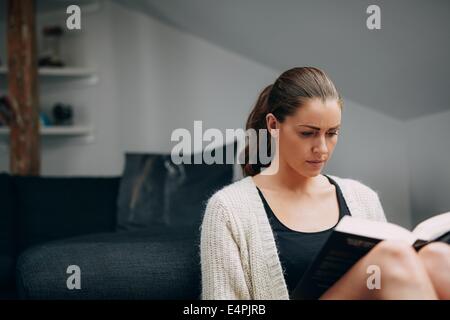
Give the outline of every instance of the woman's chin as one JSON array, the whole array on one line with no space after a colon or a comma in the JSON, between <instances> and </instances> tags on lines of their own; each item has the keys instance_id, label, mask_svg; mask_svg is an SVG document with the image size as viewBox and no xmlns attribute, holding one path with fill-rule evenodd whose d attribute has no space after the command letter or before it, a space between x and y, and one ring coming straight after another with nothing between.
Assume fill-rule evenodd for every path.
<instances>
[{"instance_id":1,"label":"woman's chin","mask_svg":"<svg viewBox=\"0 0 450 320\"><path fill-rule=\"evenodd\" d=\"M321 169L311 170L311 168L302 168L302 170L296 170L298 173L299 174L305 177L312 178L320 175L321 173Z\"/></svg>"},{"instance_id":2,"label":"woman's chin","mask_svg":"<svg viewBox=\"0 0 450 320\"><path fill-rule=\"evenodd\" d=\"M307 177L312 178L316 177L320 175L320 172L316 172L318 173L311 173L307 175Z\"/></svg>"}]
</instances>

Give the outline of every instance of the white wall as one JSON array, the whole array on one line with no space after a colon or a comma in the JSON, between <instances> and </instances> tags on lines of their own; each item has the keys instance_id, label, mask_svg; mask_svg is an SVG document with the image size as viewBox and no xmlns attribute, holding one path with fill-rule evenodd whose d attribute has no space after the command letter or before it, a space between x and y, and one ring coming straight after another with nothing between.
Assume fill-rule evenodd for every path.
<instances>
[{"instance_id":1,"label":"white wall","mask_svg":"<svg viewBox=\"0 0 450 320\"><path fill-rule=\"evenodd\" d=\"M113 6L115 26L112 31L115 36L116 66L118 70L120 90L120 119L121 141L123 150L169 152L174 143L170 141L172 131L177 128L186 128L192 131L194 120L202 120L204 129L211 127L222 129L243 127L248 113L260 89L273 81L277 73L273 70L211 44L197 37L184 33L148 17L147 15Z\"/></svg>"},{"instance_id":2,"label":"white wall","mask_svg":"<svg viewBox=\"0 0 450 320\"><path fill-rule=\"evenodd\" d=\"M433 215L445 212L450 211L450 120L450 111L424 117L407 122L408 144L408 158L410 165L410 178L411 182L410 189L413 222L415 224Z\"/></svg>"},{"instance_id":3,"label":"white wall","mask_svg":"<svg viewBox=\"0 0 450 320\"><path fill-rule=\"evenodd\" d=\"M72 42L77 44L78 54L70 56L78 63L87 63L97 69L100 81L94 86L77 83L72 85L58 84L57 89L47 86L42 102L63 99L78 104L82 112L80 121L92 121L95 128L94 141L90 143L83 141L50 140L44 143L42 174L47 175L107 175L120 174L123 167L123 155L124 151L145 152L169 152L174 143L170 141L171 130L182 127L192 130L194 120L202 120L204 129L213 127L221 130L243 127L247 116L261 89L274 80L281 70L274 70L230 52L199 38L163 24L139 12L129 11L114 3L106 2L100 12L89 14L84 20L83 33ZM408 226L410 222L409 215L408 181L404 139L401 123L345 99L346 103L344 112L342 133L334 156L324 172L357 179L378 191L389 220ZM7 170L7 157L3 151L0 157L0 171Z\"/></svg>"}]
</instances>

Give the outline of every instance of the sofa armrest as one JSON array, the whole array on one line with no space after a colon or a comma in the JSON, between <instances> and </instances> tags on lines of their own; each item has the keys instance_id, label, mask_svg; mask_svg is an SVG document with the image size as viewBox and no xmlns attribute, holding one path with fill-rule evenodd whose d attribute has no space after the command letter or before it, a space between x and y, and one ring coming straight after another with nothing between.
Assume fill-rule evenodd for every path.
<instances>
[{"instance_id":1,"label":"sofa armrest","mask_svg":"<svg viewBox=\"0 0 450 320\"><path fill-rule=\"evenodd\" d=\"M120 177L24 177L14 176L14 186L17 199L18 231L18 242L20 252L29 246L52 240L92 233L114 231L116 226L117 199Z\"/></svg>"}]
</instances>

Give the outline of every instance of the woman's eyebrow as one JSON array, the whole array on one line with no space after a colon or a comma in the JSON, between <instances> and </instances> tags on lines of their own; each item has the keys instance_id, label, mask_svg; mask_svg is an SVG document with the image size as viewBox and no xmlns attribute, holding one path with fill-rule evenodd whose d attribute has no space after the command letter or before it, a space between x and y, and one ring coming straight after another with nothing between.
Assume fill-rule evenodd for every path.
<instances>
[{"instance_id":1,"label":"woman's eyebrow","mask_svg":"<svg viewBox=\"0 0 450 320\"><path fill-rule=\"evenodd\" d=\"M320 128L318 127L313 126L309 125L305 125L301 124L297 126L303 126L307 127L317 130L321 131L320 130ZM340 126L340 124L337 125L330 128L331 129L338 129Z\"/></svg>"}]
</instances>

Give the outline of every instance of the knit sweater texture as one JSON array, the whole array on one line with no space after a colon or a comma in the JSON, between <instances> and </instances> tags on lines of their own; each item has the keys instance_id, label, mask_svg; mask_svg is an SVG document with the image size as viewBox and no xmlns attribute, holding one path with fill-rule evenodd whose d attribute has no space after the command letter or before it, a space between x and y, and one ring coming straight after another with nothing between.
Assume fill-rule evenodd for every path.
<instances>
[{"instance_id":1,"label":"knit sweater texture","mask_svg":"<svg viewBox=\"0 0 450 320\"><path fill-rule=\"evenodd\" d=\"M262 201L252 177L246 177L227 186L218 191L208 200L201 228L200 252L202 280L202 287L201 298L207 300L283 300L290 299L285 281L273 232ZM385 215L377 193L373 189L354 179L345 179L329 175L338 184L352 216L367 219L379 221L386 221Z\"/></svg>"}]
</instances>

